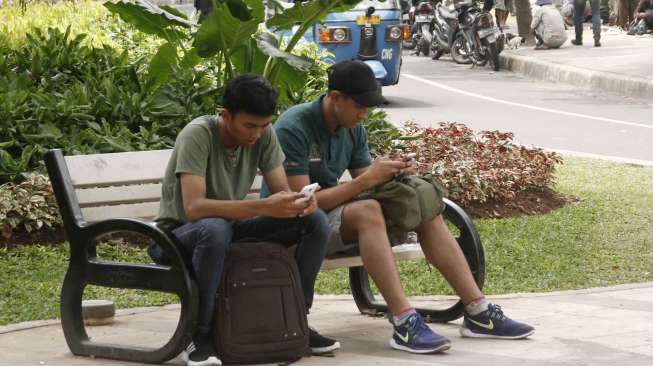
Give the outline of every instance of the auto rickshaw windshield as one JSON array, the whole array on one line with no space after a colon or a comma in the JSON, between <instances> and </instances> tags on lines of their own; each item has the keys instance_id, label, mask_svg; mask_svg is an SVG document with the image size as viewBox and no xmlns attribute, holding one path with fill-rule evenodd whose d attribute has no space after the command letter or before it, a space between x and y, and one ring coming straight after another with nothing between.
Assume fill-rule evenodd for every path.
<instances>
[{"instance_id":1,"label":"auto rickshaw windshield","mask_svg":"<svg viewBox=\"0 0 653 366\"><path fill-rule=\"evenodd\" d=\"M398 9L400 8L399 4L399 0L387 0L383 1L371 0L364 0L357 4L355 8L357 10L365 10L371 6L378 10L383 9Z\"/></svg>"},{"instance_id":2,"label":"auto rickshaw windshield","mask_svg":"<svg viewBox=\"0 0 653 366\"><path fill-rule=\"evenodd\" d=\"M387 0L383 1L373 0L364 0L356 5L354 9L359 10L364 10L372 6L376 9L398 9L400 8L399 4L399 0ZM282 5L286 8L287 7L291 7L295 1L293 0L281 0Z\"/></svg>"}]
</instances>

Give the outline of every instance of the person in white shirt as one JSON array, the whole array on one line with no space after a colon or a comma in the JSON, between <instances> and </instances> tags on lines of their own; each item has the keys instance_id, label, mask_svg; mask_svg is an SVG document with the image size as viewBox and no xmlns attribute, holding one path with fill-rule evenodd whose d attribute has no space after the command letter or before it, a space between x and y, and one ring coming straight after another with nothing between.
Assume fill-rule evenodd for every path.
<instances>
[{"instance_id":1,"label":"person in white shirt","mask_svg":"<svg viewBox=\"0 0 653 366\"><path fill-rule=\"evenodd\" d=\"M561 14L553 5L551 0L537 0L533 10L533 19L531 25L531 31L534 35L537 41L536 49L541 49L558 48L567 41L567 37L565 29L564 21Z\"/></svg>"}]
</instances>

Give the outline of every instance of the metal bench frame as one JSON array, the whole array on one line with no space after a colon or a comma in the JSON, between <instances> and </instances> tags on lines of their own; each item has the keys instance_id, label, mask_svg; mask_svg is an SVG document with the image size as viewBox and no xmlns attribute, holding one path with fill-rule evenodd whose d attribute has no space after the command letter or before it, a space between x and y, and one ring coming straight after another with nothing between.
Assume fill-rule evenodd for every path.
<instances>
[{"instance_id":1,"label":"metal bench frame","mask_svg":"<svg viewBox=\"0 0 653 366\"><path fill-rule=\"evenodd\" d=\"M61 150L56 149L48 152L45 157L45 162L63 221L65 233L70 245L70 258L61 293L61 320L66 341L73 354L144 363L162 363L176 357L190 341L196 329L199 299L198 290L189 265L181 255L175 237L165 228L149 219L137 218L111 218L90 222L86 219L78 198L79 189L89 185L74 182L69 171L69 166ZM156 349L104 343L91 342L84 327L81 304L84 290L87 284L113 288L151 290L177 294L181 303L180 318L172 337L161 347ZM125 231L134 232L147 236L157 243L171 260L171 266L102 261L98 258L95 251L97 237L108 233ZM443 217L460 231L460 235L456 238L465 255L477 283L481 289L484 283L485 263L482 244L473 222L463 210L453 202L445 199L446 207ZM364 314L387 313L387 306L381 302L377 302L371 289L368 276L359 256L330 258L324 261L322 269L328 269L348 267L351 290L357 307ZM459 301L446 309L416 309L430 321L445 322L459 318L463 313L463 304ZM397 260L413 260L425 257L418 244L409 244L392 248ZM102 157L121 154L95 154L81 157L97 157L98 161L102 161ZM112 172L105 170L101 175L110 176ZM164 167L160 167L160 181ZM134 199L122 203L133 203ZM153 203L151 196L147 202ZM132 173L138 175L138 171Z\"/></svg>"}]
</instances>

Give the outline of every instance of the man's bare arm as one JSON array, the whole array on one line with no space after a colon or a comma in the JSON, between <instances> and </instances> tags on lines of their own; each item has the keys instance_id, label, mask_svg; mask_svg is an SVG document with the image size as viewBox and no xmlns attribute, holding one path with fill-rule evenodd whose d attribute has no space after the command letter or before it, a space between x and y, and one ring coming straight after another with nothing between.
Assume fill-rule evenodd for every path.
<instances>
[{"instance_id":1,"label":"man's bare arm","mask_svg":"<svg viewBox=\"0 0 653 366\"><path fill-rule=\"evenodd\" d=\"M305 208L304 205L298 205L293 202L301 196L298 194L282 192L264 199L258 200L218 200L206 198L206 186L204 177L187 174L180 174L183 206L186 217L191 221L196 221L204 218L213 217L218 217L226 219L246 219L258 216L283 217L295 217L301 214Z\"/></svg>"},{"instance_id":2,"label":"man's bare arm","mask_svg":"<svg viewBox=\"0 0 653 366\"><path fill-rule=\"evenodd\" d=\"M370 166L360 169L350 170L353 180L328 188L324 188L316 193L319 208L328 212L339 205L348 201L355 196L379 184L387 181L405 169L411 167L411 163L404 161L398 161L382 158L375 160ZM311 183L308 175L288 176L288 182L292 190L300 190L305 185Z\"/></svg>"},{"instance_id":3,"label":"man's bare arm","mask_svg":"<svg viewBox=\"0 0 653 366\"><path fill-rule=\"evenodd\" d=\"M270 171L263 174L266 183L269 189L271 194L283 191L290 191L290 189L286 175L284 167L281 165L276 168ZM297 191L298 190L292 190Z\"/></svg>"}]
</instances>

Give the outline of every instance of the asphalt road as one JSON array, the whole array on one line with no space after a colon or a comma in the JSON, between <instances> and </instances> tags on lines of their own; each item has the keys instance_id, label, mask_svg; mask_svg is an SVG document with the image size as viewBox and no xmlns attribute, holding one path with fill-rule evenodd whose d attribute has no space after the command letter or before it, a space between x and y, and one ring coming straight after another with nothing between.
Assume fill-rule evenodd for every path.
<instances>
[{"instance_id":1,"label":"asphalt road","mask_svg":"<svg viewBox=\"0 0 653 366\"><path fill-rule=\"evenodd\" d=\"M488 68L472 68L468 65L457 65L449 58L434 62L429 58L405 55L399 85L384 88L383 92L390 103L385 109L393 123L400 125L407 120L413 120L424 126L437 126L440 121L454 121L463 123L475 130L497 130L514 133L516 142L565 152L619 159L653 165L653 100L633 99L597 91L588 91L581 88L527 79L513 73L504 71L493 72Z\"/></svg>"}]
</instances>

